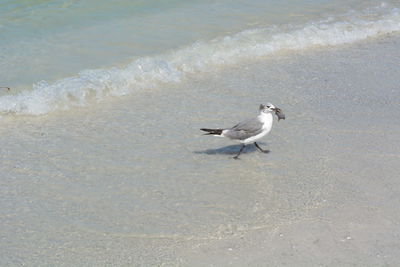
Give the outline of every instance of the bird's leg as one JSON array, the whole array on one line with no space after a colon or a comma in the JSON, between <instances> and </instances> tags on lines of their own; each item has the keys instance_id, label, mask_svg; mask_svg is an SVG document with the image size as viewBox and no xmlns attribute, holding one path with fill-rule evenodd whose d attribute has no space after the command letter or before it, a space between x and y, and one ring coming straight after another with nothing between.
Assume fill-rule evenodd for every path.
<instances>
[{"instance_id":1,"label":"bird's leg","mask_svg":"<svg viewBox=\"0 0 400 267\"><path fill-rule=\"evenodd\" d=\"M255 146L262 152L265 153L269 153L270 151L269 150L265 150L260 147L256 142L254 142Z\"/></svg>"},{"instance_id":2,"label":"bird's leg","mask_svg":"<svg viewBox=\"0 0 400 267\"><path fill-rule=\"evenodd\" d=\"M241 153L245 147L245 144L243 144L237 155L232 158L236 159L240 159L238 158Z\"/></svg>"}]
</instances>

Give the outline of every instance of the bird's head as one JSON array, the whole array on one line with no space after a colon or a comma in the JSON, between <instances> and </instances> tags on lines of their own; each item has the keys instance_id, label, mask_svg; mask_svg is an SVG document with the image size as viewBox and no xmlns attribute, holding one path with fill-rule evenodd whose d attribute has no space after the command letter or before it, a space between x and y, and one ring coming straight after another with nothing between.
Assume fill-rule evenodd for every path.
<instances>
[{"instance_id":1,"label":"bird's head","mask_svg":"<svg viewBox=\"0 0 400 267\"><path fill-rule=\"evenodd\" d=\"M259 108L260 110L260 112L268 113L275 112L276 107L272 104L270 103L266 103L268 104L263 105L265 104L261 104Z\"/></svg>"},{"instance_id":2,"label":"bird's head","mask_svg":"<svg viewBox=\"0 0 400 267\"><path fill-rule=\"evenodd\" d=\"M268 104L261 104L259 108L260 110L260 112L267 113L275 113L275 114L278 118L278 122L281 119L285 119L285 115L284 114L280 108L276 107L272 104L270 103L266 103Z\"/></svg>"}]
</instances>

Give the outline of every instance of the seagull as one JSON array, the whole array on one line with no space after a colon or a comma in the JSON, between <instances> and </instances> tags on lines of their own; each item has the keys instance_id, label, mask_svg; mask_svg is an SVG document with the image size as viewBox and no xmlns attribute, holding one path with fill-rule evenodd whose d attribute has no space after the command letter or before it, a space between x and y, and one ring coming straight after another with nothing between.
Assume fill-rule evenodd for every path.
<instances>
[{"instance_id":1,"label":"seagull","mask_svg":"<svg viewBox=\"0 0 400 267\"><path fill-rule=\"evenodd\" d=\"M232 158L239 159L239 155L240 155L247 144L254 143L257 149L264 153L268 153L270 151L261 148L256 141L268 134L271 130L273 122L273 112L278 117L278 121L281 119L285 119L285 116L281 109L276 107L272 103L268 103L264 105L262 103L259 107L259 116L249 119L243 121L230 128L222 129L215 129L201 128L200 130L207 132L205 135L212 135L217 136L226 137L230 139L239 141L242 145L237 155Z\"/></svg>"}]
</instances>

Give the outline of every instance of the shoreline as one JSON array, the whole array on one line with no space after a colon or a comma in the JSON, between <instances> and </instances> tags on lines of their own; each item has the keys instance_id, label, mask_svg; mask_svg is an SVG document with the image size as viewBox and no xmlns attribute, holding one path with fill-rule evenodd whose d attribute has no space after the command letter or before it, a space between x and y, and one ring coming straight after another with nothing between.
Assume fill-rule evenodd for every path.
<instances>
[{"instance_id":1,"label":"shoreline","mask_svg":"<svg viewBox=\"0 0 400 267\"><path fill-rule=\"evenodd\" d=\"M400 263L398 254L400 214L395 208L399 200L400 185L397 180L399 152L400 114L398 85L400 81L400 38L399 34L382 39L369 40L354 44L271 56L259 61L194 77L190 75L181 83L144 91L138 94L111 100L99 105L39 117L17 117L1 130L3 189L4 243L0 248L9 256L0 258L2 265L142 265L192 266L299 265L395 265ZM256 114L258 105L265 101L271 102L282 109L287 116L285 121L275 122L271 134L261 141L272 151L267 156L249 148L237 162L230 158L239 145L223 139L202 136L198 129L202 127L226 126Z\"/></svg>"}]
</instances>

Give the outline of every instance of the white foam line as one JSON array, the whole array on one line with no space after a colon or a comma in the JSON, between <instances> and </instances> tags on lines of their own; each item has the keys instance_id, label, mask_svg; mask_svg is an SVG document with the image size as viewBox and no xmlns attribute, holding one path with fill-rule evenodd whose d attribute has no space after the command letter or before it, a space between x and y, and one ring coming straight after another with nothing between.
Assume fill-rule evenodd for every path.
<instances>
[{"instance_id":1,"label":"white foam line","mask_svg":"<svg viewBox=\"0 0 400 267\"><path fill-rule=\"evenodd\" d=\"M366 15L361 13L357 16L352 16L340 21L334 20L314 23L310 23L300 28L284 32L283 28L275 27L247 30L234 35L205 42L198 42L190 46L171 53L151 58L139 58L124 68L99 69L82 71L77 76L59 80L52 84L41 82L34 85L32 90L27 90L15 95L7 95L0 97L0 112L5 113L32 115L45 114L55 110L68 109L74 106L85 106L89 100L102 100L107 96L114 95L119 96L131 93L135 90L154 88L161 83L179 82L187 73L204 72L216 66L222 66L236 64L242 60L255 58L286 50L299 50L308 49L315 46L330 46L350 43L381 35L400 31L400 17L398 9L392 9L388 12L373 20L365 19Z\"/></svg>"}]
</instances>

